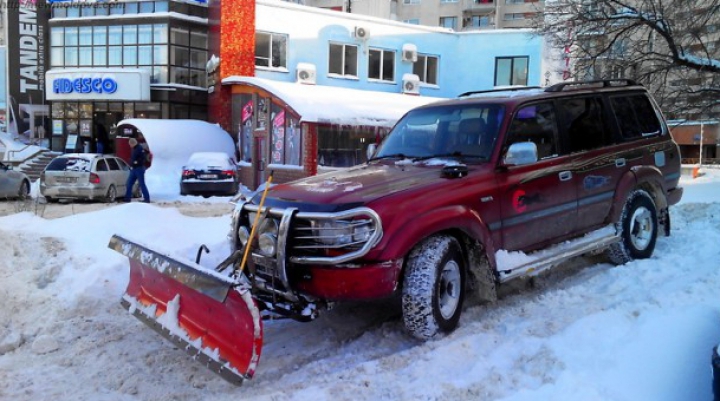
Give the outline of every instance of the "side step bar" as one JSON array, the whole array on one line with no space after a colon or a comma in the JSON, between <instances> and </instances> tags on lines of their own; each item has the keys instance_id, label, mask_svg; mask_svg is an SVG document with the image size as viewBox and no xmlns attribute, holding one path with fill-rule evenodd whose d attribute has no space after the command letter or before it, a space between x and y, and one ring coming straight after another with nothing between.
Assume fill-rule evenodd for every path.
<instances>
[{"instance_id":1,"label":"side step bar","mask_svg":"<svg viewBox=\"0 0 720 401\"><path fill-rule=\"evenodd\" d=\"M537 255L536 259L518 266L506 267L502 266L498 266L499 281L503 283L518 277L529 276L534 276L567 260L592 251L603 249L613 244L621 241L621 238L614 233L614 228L611 230L606 229L598 230L598 233L605 233L600 236L594 235L589 235L539 251L535 254L529 254L530 257Z\"/></svg>"}]
</instances>

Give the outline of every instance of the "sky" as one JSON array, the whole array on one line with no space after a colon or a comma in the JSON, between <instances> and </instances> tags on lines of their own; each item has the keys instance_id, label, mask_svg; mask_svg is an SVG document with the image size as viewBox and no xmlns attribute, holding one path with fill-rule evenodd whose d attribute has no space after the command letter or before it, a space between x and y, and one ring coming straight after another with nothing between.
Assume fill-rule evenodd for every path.
<instances>
[{"instance_id":1,"label":"sky","mask_svg":"<svg viewBox=\"0 0 720 401\"><path fill-rule=\"evenodd\" d=\"M394 302L340 305L309 324L285 320L264 321L264 349L254 378L239 387L232 386L193 360L122 309L118 303L128 282L128 259L107 248L109 237L116 233L151 245L155 250L194 261L196 249L203 243L211 249L200 264L213 267L229 253L227 239L232 205L224 203L230 198L219 198L207 206L220 211L213 217L189 217L179 212L185 204L199 200L166 196L167 204L117 204L98 210L49 220L24 211L0 218L0 400L34 400L434 400L438 399L516 401L543 400L664 401L711 400L711 350L720 340L720 170L703 169L704 175L696 179L685 176L680 180L686 191L681 203L671 208L673 235L659 238L653 257L614 267L599 256L579 258L537 279L534 286L508 286L496 304L466 306L457 330L442 338L422 343L405 334Z\"/></svg>"}]
</instances>

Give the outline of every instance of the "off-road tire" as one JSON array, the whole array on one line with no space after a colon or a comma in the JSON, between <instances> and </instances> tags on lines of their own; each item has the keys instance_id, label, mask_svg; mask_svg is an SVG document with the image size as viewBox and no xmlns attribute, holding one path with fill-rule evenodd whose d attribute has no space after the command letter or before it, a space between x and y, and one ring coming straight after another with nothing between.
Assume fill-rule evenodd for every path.
<instances>
[{"instance_id":1,"label":"off-road tire","mask_svg":"<svg viewBox=\"0 0 720 401\"><path fill-rule=\"evenodd\" d=\"M116 201L117 197L117 190L115 186L111 185L108 189L105 199L106 203L112 203Z\"/></svg>"},{"instance_id":2,"label":"off-road tire","mask_svg":"<svg viewBox=\"0 0 720 401\"><path fill-rule=\"evenodd\" d=\"M649 258L653 253L658 234L658 219L656 205L649 193L643 190L636 190L631 193L624 206L620 219L616 224L617 232L622 240L610 246L607 253L611 262L618 265L624 264L635 259L642 259Z\"/></svg>"},{"instance_id":3,"label":"off-road tire","mask_svg":"<svg viewBox=\"0 0 720 401\"><path fill-rule=\"evenodd\" d=\"M426 239L414 248L407 257L402 293L402 313L404 325L407 331L416 338L423 340L431 339L441 333L448 333L455 329L459 320L465 295L466 265L462 249L459 242L453 237L445 235L437 235Z\"/></svg>"}]
</instances>

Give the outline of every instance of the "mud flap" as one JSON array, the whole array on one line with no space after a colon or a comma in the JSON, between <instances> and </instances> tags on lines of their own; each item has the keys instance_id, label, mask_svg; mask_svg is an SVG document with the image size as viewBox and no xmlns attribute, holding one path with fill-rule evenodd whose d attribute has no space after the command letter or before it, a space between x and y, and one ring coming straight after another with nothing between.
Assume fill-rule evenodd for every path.
<instances>
[{"instance_id":1,"label":"mud flap","mask_svg":"<svg viewBox=\"0 0 720 401\"><path fill-rule=\"evenodd\" d=\"M262 324L259 310L252 297L248 286L233 279L189 261L173 259L151 250L144 246L116 235L111 238L108 247L128 257L130 261L130 281L121 302L130 313L187 352L194 358L233 384L239 385L254 374L262 350Z\"/></svg>"}]
</instances>

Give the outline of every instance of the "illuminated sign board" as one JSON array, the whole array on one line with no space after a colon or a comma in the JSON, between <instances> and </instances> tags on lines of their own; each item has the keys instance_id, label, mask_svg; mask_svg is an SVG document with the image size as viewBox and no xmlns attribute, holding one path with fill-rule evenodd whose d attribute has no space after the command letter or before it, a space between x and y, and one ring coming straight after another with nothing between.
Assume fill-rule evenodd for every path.
<instances>
[{"instance_id":1,"label":"illuminated sign board","mask_svg":"<svg viewBox=\"0 0 720 401\"><path fill-rule=\"evenodd\" d=\"M146 70L126 68L68 68L64 69L54 69L47 71L45 79L46 99L55 101L74 100L111 100L150 101L150 73Z\"/></svg>"},{"instance_id":2,"label":"illuminated sign board","mask_svg":"<svg viewBox=\"0 0 720 401\"><path fill-rule=\"evenodd\" d=\"M118 84L113 78L97 78L84 77L71 80L67 78L57 78L52 81L53 89L53 93L65 93L65 94L74 92L79 93L115 93L118 88Z\"/></svg>"}]
</instances>

